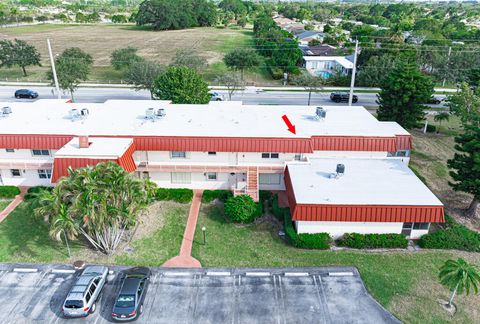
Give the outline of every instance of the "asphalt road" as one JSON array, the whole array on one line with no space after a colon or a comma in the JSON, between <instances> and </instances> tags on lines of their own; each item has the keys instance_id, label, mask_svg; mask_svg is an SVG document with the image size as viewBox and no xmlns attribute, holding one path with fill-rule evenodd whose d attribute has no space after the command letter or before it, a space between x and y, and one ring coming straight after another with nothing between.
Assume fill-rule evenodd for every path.
<instances>
[{"instance_id":1,"label":"asphalt road","mask_svg":"<svg viewBox=\"0 0 480 324\"><path fill-rule=\"evenodd\" d=\"M235 93L231 100L241 101L245 104L250 104L255 105L259 104L270 105L307 105L308 101L308 92L272 91L257 92L250 90L241 92ZM110 99L123 100L150 100L150 95L148 91L137 91L127 88L79 88L74 94L76 102L103 102ZM346 102L338 103L332 102L329 97L330 92L320 92L318 93L312 93L311 105L346 105ZM360 106L376 106L376 93L357 93L359 100L355 105ZM14 97L14 92L19 87L3 86L0 89L0 100L7 101L18 101ZM39 93L39 98L48 99L57 98L53 95L51 87L28 87ZM215 90L217 92L223 94L225 98L228 98L227 91ZM69 94L64 94L62 98L70 98ZM441 99L446 96L441 95L436 96ZM442 107L442 105L432 105L432 107Z\"/></svg>"},{"instance_id":2,"label":"asphalt road","mask_svg":"<svg viewBox=\"0 0 480 324\"><path fill-rule=\"evenodd\" d=\"M144 303L144 310L136 323L196 323L203 324L232 323L364 323L390 323L395 324L400 322L375 301L368 293L357 270L351 267L331 267L333 268L215 269L183 269L153 268ZM23 323L90 323L101 324L112 323L111 314L114 301L120 284L119 273L120 267L110 267L113 272L109 277L97 302L96 312L86 318L74 319L65 319L61 313L62 304L78 274L69 265L54 265L14 264L2 263L0 267L0 301L2 308L0 315L0 323L10 324ZM20 272L26 269L37 270L33 272Z\"/></svg>"}]
</instances>

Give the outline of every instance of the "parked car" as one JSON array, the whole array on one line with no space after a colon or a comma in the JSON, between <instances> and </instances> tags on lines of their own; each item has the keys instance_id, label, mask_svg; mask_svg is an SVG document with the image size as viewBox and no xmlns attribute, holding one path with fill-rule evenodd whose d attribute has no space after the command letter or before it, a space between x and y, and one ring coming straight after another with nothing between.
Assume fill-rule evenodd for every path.
<instances>
[{"instance_id":1,"label":"parked car","mask_svg":"<svg viewBox=\"0 0 480 324\"><path fill-rule=\"evenodd\" d=\"M431 96L427 103L428 104L433 104L437 105L440 104L442 100L434 96Z\"/></svg>"},{"instance_id":2,"label":"parked car","mask_svg":"<svg viewBox=\"0 0 480 324\"><path fill-rule=\"evenodd\" d=\"M344 102L348 102L349 100L349 93L345 92L332 92L330 96L331 101L333 101L337 103ZM352 100L353 103L355 103L359 100L358 99L357 95L353 95Z\"/></svg>"},{"instance_id":3,"label":"parked car","mask_svg":"<svg viewBox=\"0 0 480 324\"><path fill-rule=\"evenodd\" d=\"M211 96L211 101L224 101L225 99L225 97L221 94L217 92L209 92L209 93Z\"/></svg>"},{"instance_id":4,"label":"parked car","mask_svg":"<svg viewBox=\"0 0 480 324\"><path fill-rule=\"evenodd\" d=\"M96 302L105 284L108 273L108 268L104 266L87 266L74 284L66 298L63 305L62 310L65 317L85 317L92 313L94 313L96 309Z\"/></svg>"},{"instance_id":5,"label":"parked car","mask_svg":"<svg viewBox=\"0 0 480 324\"><path fill-rule=\"evenodd\" d=\"M135 267L122 272L121 287L119 292L115 300L115 303L112 312L112 319L119 321L127 321L137 319L143 311L143 304L147 292L151 271L145 267Z\"/></svg>"},{"instance_id":6,"label":"parked car","mask_svg":"<svg viewBox=\"0 0 480 324\"><path fill-rule=\"evenodd\" d=\"M20 98L34 99L38 97L39 96L38 93L32 90L28 89L20 89L14 92L16 93L14 94L15 98L19 99Z\"/></svg>"}]
</instances>

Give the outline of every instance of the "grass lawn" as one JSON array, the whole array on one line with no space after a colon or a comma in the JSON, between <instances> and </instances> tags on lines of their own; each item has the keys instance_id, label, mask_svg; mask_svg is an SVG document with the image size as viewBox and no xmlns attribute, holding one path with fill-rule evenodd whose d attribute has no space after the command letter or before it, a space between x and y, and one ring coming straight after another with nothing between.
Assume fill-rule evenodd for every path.
<instances>
[{"instance_id":1,"label":"grass lawn","mask_svg":"<svg viewBox=\"0 0 480 324\"><path fill-rule=\"evenodd\" d=\"M0 199L0 212L4 210L9 204L12 200L10 199Z\"/></svg>"},{"instance_id":2,"label":"grass lawn","mask_svg":"<svg viewBox=\"0 0 480 324\"><path fill-rule=\"evenodd\" d=\"M70 243L72 255L70 259L64 242L57 242L51 239L48 234L49 228L41 219L35 217L27 204L23 203L14 210L5 220L0 223L0 262L34 262L45 263L56 262L69 263L80 259L95 263L114 264L160 266L168 259L178 254L188 213L188 205L168 203L157 203L151 206L140 218L141 222L129 245L134 251L126 254L121 247L114 255L108 257L100 253L95 252L84 244L78 241Z\"/></svg>"},{"instance_id":3,"label":"grass lawn","mask_svg":"<svg viewBox=\"0 0 480 324\"><path fill-rule=\"evenodd\" d=\"M317 251L296 249L285 244L271 224L267 223L249 226L237 226L226 221L219 207L212 205L203 205L199 217L192 255L200 261L204 267L278 267L301 266L323 266L340 265L357 266L369 291L379 302L403 321L410 323L445 323L453 321L460 323L479 323L480 315L477 309L480 304L480 296L461 296L456 300L459 310L453 318L441 309L437 304L437 298L447 298L449 292L439 284L437 278L439 268L445 260L461 256L480 265L480 254L438 251L373 253L345 251ZM201 226L206 226L207 244L203 245Z\"/></svg>"},{"instance_id":4,"label":"grass lawn","mask_svg":"<svg viewBox=\"0 0 480 324\"><path fill-rule=\"evenodd\" d=\"M103 24L95 25L56 25L47 24L41 25L7 28L0 30L0 39L22 39L34 45L42 55L42 67L27 67L28 76L24 77L20 68L0 68L0 81L45 81L45 75L50 66L46 41L47 37L51 39L54 53L61 53L64 49L74 46L79 47L94 57L94 65L88 80L96 82L119 82L122 78L122 73L113 69L110 65L110 55L113 50L130 46L138 48L138 54L147 59L163 64L169 64L177 51L182 48L194 51L208 60L209 66L203 73L207 81L213 81L216 76L224 72L226 68L222 60L225 53L239 46L246 46L253 45L253 31L244 29L204 27L181 30L161 31L152 31L132 25ZM276 83L264 73L263 68L256 70L246 75L246 82L267 83Z\"/></svg>"}]
</instances>

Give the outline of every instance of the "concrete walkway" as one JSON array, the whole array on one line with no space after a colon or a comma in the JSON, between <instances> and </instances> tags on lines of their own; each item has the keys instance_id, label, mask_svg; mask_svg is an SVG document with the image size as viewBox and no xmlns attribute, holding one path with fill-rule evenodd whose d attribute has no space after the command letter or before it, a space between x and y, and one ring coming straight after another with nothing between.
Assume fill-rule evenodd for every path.
<instances>
[{"instance_id":1,"label":"concrete walkway","mask_svg":"<svg viewBox=\"0 0 480 324\"><path fill-rule=\"evenodd\" d=\"M0 211L0 222L1 222L23 201L24 196L26 193L28 189L28 187L20 187L21 192L20 193L20 194L16 196L10 204L2 211Z\"/></svg>"},{"instance_id":2,"label":"concrete walkway","mask_svg":"<svg viewBox=\"0 0 480 324\"><path fill-rule=\"evenodd\" d=\"M194 190L194 193L184 234L181 246L179 255L167 261L162 265L165 267L181 267L196 268L200 268L201 266L200 262L191 256L192 245L194 240L195 231L200 207L203 193L203 190Z\"/></svg>"}]
</instances>

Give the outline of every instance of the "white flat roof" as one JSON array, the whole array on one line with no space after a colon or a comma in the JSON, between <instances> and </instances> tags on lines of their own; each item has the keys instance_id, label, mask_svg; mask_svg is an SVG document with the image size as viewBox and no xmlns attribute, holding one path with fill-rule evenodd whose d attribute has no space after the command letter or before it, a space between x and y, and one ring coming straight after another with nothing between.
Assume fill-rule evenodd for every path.
<instances>
[{"instance_id":1,"label":"white flat roof","mask_svg":"<svg viewBox=\"0 0 480 324\"><path fill-rule=\"evenodd\" d=\"M316 136L382 136L407 135L408 132L395 123L377 121L375 117L361 106L323 106L327 111L326 119L319 121L315 117L316 106L296 106L280 105L276 106L254 105L244 105L240 102L228 101L214 102L204 105L191 105L171 104L166 101L136 100L110 100L103 103L68 103L52 100L39 100L35 102L16 102L0 103L0 107L11 106L12 112L8 117L0 118L0 134L44 134L106 136L118 135L159 136L195 136L218 137L271 137L298 138ZM165 108L166 115L154 122L145 118L146 108ZM69 117L69 111L74 108L79 109L85 108L89 109L89 117L73 121ZM297 136L289 132L281 117L286 114L296 127Z\"/></svg>"},{"instance_id":2,"label":"white flat roof","mask_svg":"<svg viewBox=\"0 0 480 324\"><path fill-rule=\"evenodd\" d=\"M311 159L310 164L288 164L288 168L296 201L299 204L323 204L328 205L332 204L347 205L391 205L424 206L442 206L441 202L428 188L402 161L395 159L350 159L344 158L326 159ZM331 178L330 174L335 174L337 164L345 164L345 174L337 178Z\"/></svg>"},{"instance_id":3,"label":"white flat roof","mask_svg":"<svg viewBox=\"0 0 480 324\"><path fill-rule=\"evenodd\" d=\"M342 66L347 69L353 69L353 63L344 57L340 56L305 56L303 57L305 61L335 61Z\"/></svg>"},{"instance_id":4,"label":"white flat roof","mask_svg":"<svg viewBox=\"0 0 480 324\"><path fill-rule=\"evenodd\" d=\"M88 148L80 148L79 143L79 137L75 137L55 153L55 157L63 158L68 157L83 157L103 159L115 159L123 155L128 148L132 144L133 140L129 138L108 138L90 137L89 142L90 144Z\"/></svg>"}]
</instances>

